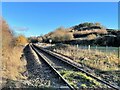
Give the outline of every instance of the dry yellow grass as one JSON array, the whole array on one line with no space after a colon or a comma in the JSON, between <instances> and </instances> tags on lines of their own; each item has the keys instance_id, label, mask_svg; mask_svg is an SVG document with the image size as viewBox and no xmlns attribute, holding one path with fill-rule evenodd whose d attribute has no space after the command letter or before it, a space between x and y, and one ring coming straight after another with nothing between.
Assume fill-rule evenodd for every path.
<instances>
[{"instance_id":1,"label":"dry yellow grass","mask_svg":"<svg viewBox=\"0 0 120 90\"><path fill-rule=\"evenodd\" d=\"M2 68L3 78L15 80L16 80L24 77L21 75L22 74L20 73L25 71L24 65L27 64L25 62L20 60L21 53L22 51L22 46L21 48L19 47L14 47L16 48L8 49L4 50L3 53Z\"/></svg>"},{"instance_id":2,"label":"dry yellow grass","mask_svg":"<svg viewBox=\"0 0 120 90\"><path fill-rule=\"evenodd\" d=\"M24 45L27 43L27 40L25 36L21 35L17 37L16 36L15 42L15 46Z\"/></svg>"},{"instance_id":3,"label":"dry yellow grass","mask_svg":"<svg viewBox=\"0 0 120 90\"><path fill-rule=\"evenodd\" d=\"M91 34L87 36L88 40L91 40L96 38L96 35L95 34Z\"/></svg>"},{"instance_id":4,"label":"dry yellow grass","mask_svg":"<svg viewBox=\"0 0 120 90\"><path fill-rule=\"evenodd\" d=\"M73 33L70 32L66 29L62 27L59 27L61 28L57 28L54 32L51 32L47 34L43 37L44 40L51 39L56 42L57 41L61 41L72 40L73 38Z\"/></svg>"},{"instance_id":5,"label":"dry yellow grass","mask_svg":"<svg viewBox=\"0 0 120 90\"><path fill-rule=\"evenodd\" d=\"M118 56L116 56L112 54L108 55L105 53L99 51L91 50L83 49L79 49L75 47L71 46L69 46L64 48L62 47L56 48L56 51L70 57L74 59L74 61L79 62L77 63L82 63L91 67L101 70L105 71L112 70L117 70L119 69L117 65L118 65L119 62L117 61L119 61L117 57Z\"/></svg>"},{"instance_id":6,"label":"dry yellow grass","mask_svg":"<svg viewBox=\"0 0 120 90\"><path fill-rule=\"evenodd\" d=\"M105 29L93 29L95 30L91 30L79 31L75 31L74 34L85 34L94 33L92 32L99 34L107 34L107 30Z\"/></svg>"},{"instance_id":7,"label":"dry yellow grass","mask_svg":"<svg viewBox=\"0 0 120 90\"><path fill-rule=\"evenodd\" d=\"M7 79L16 80L22 78L20 79L25 78L21 75L22 71L23 73L25 69L24 67L26 63L25 62L20 60L21 55L22 51L23 48L21 47L15 47L13 43L14 43L14 37L12 33L9 28L8 23L7 25L6 21L2 20L2 26L1 24L2 29L2 33L1 31L2 37L1 36L2 40L2 48L0 48L2 52L2 59L0 59L2 63L2 70L0 72L1 76L0 77Z\"/></svg>"}]
</instances>

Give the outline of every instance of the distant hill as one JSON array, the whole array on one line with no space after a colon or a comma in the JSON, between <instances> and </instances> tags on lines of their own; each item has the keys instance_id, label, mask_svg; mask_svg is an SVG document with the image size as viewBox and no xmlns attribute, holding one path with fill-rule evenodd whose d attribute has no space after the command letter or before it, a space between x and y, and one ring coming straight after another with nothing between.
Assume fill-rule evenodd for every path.
<instances>
[{"instance_id":1,"label":"distant hill","mask_svg":"<svg viewBox=\"0 0 120 90\"><path fill-rule=\"evenodd\" d=\"M120 46L119 39L120 41L120 32L119 30L109 29L104 27L104 26L97 22L98 23L92 23L87 22L83 23L73 26L69 28L66 28L62 27L58 28L54 31L47 34L43 36L36 37L36 41L38 42L42 42L49 43L49 40L53 41L50 43L61 43L76 44L88 45L88 44L92 45L109 46Z\"/></svg>"},{"instance_id":2,"label":"distant hill","mask_svg":"<svg viewBox=\"0 0 120 90\"><path fill-rule=\"evenodd\" d=\"M79 31L89 30L96 29L104 29L106 28L99 23L94 23L84 22L86 23L82 23L78 25L76 25L70 28L77 31Z\"/></svg>"}]
</instances>

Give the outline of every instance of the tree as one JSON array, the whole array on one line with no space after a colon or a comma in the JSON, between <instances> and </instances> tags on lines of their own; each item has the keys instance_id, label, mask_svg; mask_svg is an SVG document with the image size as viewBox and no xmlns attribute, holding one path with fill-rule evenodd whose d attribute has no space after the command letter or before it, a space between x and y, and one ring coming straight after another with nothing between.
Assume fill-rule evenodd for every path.
<instances>
[{"instance_id":1,"label":"tree","mask_svg":"<svg viewBox=\"0 0 120 90\"><path fill-rule=\"evenodd\" d=\"M94 23L85 22L84 24L83 22L83 27L90 27L94 25Z\"/></svg>"},{"instance_id":2,"label":"tree","mask_svg":"<svg viewBox=\"0 0 120 90\"><path fill-rule=\"evenodd\" d=\"M25 45L27 42L27 40L25 36L21 35L17 37L15 43L16 46L23 45Z\"/></svg>"},{"instance_id":3,"label":"tree","mask_svg":"<svg viewBox=\"0 0 120 90\"><path fill-rule=\"evenodd\" d=\"M39 37L37 38L38 42L43 42L43 38L41 37Z\"/></svg>"},{"instance_id":4,"label":"tree","mask_svg":"<svg viewBox=\"0 0 120 90\"><path fill-rule=\"evenodd\" d=\"M96 22L95 24L96 26L100 26L102 25L98 22Z\"/></svg>"},{"instance_id":5,"label":"tree","mask_svg":"<svg viewBox=\"0 0 120 90\"><path fill-rule=\"evenodd\" d=\"M73 34L69 32L68 31L67 29L63 27L60 27L56 29L50 36L50 37L53 41L54 42L60 41L64 41L73 39Z\"/></svg>"}]
</instances>

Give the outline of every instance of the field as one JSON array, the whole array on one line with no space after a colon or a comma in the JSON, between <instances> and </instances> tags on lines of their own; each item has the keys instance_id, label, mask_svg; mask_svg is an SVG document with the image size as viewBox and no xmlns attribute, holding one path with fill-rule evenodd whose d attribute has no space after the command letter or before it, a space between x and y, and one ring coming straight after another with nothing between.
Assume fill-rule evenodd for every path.
<instances>
[{"instance_id":1,"label":"field","mask_svg":"<svg viewBox=\"0 0 120 90\"><path fill-rule=\"evenodd\" d=\"M89 46L79 46L80 49L88 49L97 51L102 52L103 52L108 55L112 54L117 56L117 58L120 54L120 53L119 50L120 52L119 47L111 47L105 46L107 47L99 46L90 46L90 49Z\"/></svg>"}]
</instances>

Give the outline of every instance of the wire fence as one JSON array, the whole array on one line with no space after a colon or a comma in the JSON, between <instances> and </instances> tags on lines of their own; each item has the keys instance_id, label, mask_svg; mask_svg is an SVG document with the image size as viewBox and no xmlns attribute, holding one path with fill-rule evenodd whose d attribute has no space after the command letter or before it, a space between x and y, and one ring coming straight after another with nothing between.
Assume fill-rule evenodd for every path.
<instances>
[{"instance_id":1,"label":"wire fence","mask_svg":"<svg viewBox=\"0 0 120 90\"><path fill-rule=\"evenodd\" d=\"M107 55L115 54L113 55L116 55L120 60L120 47L112 47L104 46L106 47L98 46L93 46L87 45L89 46L83 46L77 45L77 48L84 49L88 49L89 51L93 50L101 52L103 52Z\"/></svg>"}]
</instances>

